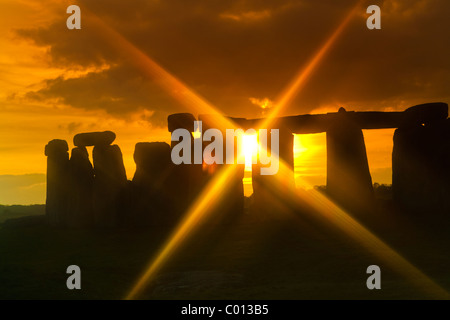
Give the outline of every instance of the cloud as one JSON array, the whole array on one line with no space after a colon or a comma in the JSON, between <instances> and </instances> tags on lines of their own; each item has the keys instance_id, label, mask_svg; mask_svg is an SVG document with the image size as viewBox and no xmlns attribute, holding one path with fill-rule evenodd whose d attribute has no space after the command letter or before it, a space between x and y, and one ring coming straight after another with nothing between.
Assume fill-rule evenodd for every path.
<instances>
[{"instance_id":1,"label":"cloud","mask_svg":"<svg viewBox=\"0 0 450 320\"><path fill-rule=\"evenodd\" d=\"M103 66L107 67L70 78L62 76L45 80L40 90L31 91L26 95L29 99L43 101L50 100L86 110L104 110L119 118L141 110L148 110L153 115L147 119L155 125L161 125L170 112L189 112L153 79L147 76L111 44L112 40L92 23L94 15L116 30L143 52L225 113L232 116L258 116L260 112L247 97L266 97L275 102L284 88L315 53L338 25L356 1L263 1L253 2L241 0L235 1L135 1L131 4L116 0L83 1L78 1L82 12L82 30L66 30L64 15L59 16L49 26L17 30L18 35L48 49L48 64L71 71ZM287 114L302 114L326 106L350 105L350 109L370 109L397 108L401 102L405 104L450 99L448 84L450 80L450 44L447 40L450 28L447 15L450 10L450 2L445 0L417 1L371 1L382 9L382 30L367 30L365 8L349 25L286 111Z\"/></svg>"},{"instance_id":2,"label":"cloud","mask_svg":"<svg viewBox=\"0 0 450 320\"><path fill-rule=\"evenodd\" d=\"M263 116L267 108L268 109L269 109L273 107L274 105L273 101L272 101L268 98L267 97L260 99L252 97L249 99L252 104L257 106L262 109Z\"/></svg>"},{"instance_id":3,"label":"cloud","mask_svg":"<svg viewBox=\"0 0 450 320\"><path fill-rule=\"evenodd\" d=\"M234 13L222 13L218 16L224 19L230 19L236 21L244 21L249 22L259 21L267 19L271 17L271 12L268 10L264 10L260 11L251 11L239 13L238 14Z\"/></svg>"},{"instance_id":4,"label":"cloud","mask_svg":"<svg viewBox=\"0 0 450 320\"><path fill-rule=\"evenodd\" d=\"M28 92L26 97L33 100L39 101L52 100L62 104L81 109L90 110L104 110L113 115L119 117L132 114L144 109L150 110L154 113L163 115L166 120L167 115L165 111L167 108L176 109L169 97L161 93L161 89L153 82L143 78L140 74L133 71L129 66L119 65L99 72L92 72L80 77L67 79L60 77L45 81L43 88L39 90ZM155 115L153 119L158 118Z\"/></svg>"}]
</instances>

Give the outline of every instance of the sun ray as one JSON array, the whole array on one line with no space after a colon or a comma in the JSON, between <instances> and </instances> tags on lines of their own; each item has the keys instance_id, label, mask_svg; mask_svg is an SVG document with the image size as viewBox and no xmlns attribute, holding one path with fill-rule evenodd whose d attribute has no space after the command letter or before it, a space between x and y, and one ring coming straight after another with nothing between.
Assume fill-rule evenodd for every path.
<instances>
[{"instance_id":1,"label":"sun ray","mask_svg":"<svg viewBox=\"0 0 450 320\"><path fill-rule=\"evenodd\" d=\"M129 293L126 298L127 300L134 299L143 290L150 280L153 275L160 269L164 262L168 259L190 234L194 232L196 228L200 225L202 221L216 206L223 190L223 188L232 177L237 167L232 165L228 165L223 167L205 187L185 215L185 219L178 226L157 255L152 259L150 264Z\"/></svg>"},{"instance_id":2,"label":"sun ray","mask_svg":"<svg viewBox=\"0 0 450 320\"><path fill-rule=\"evenodd\" d=\"M175 99L190 112L200 114L200 113L222 115L222 112L195 92L179 79L173 75L152 59L149 55L145 53L135 45L128 40L120 33L111 27L90 10L84 9L87 13L85 18L90 20L102 34L103 38L108 40L109 44L130 63L136 67L140 71L158 83L159 86L169 95ZM220 123L220 127L231 128L235 128L235 124L227 118L222 116L217 119Z\"/></svg>"},{"instance_id":3,"label":"sun ray","mask_svg":"<svg viewBox=\"0 0 450 320\"><path fill-rule=\"evenodd\" d=\"M435 282L386 243L372 232L360 223L347 212L323 194L310 186L308 193L301 190L303 189L297 189L290 200L300 206L304 206L305 201L314 211L314 213L319 213L322 220L330 224L352 239L361 246L366 248L370 254L379 258L399 274L405 277L420 290L426 293L431 297L435 299L450 299L450 294L443 288ZM294 174L291 168L280 158L280 173L277 177L281 183ZM302 180L302 185L308 185L308 182Z\"/></svg>"},{"instance_id":4,"label":"sun ray","mask_svg":"<svg viewBox=\"0 0 450 320\"><path fill-rule=\"evenodd\" d=\"M355 15L360 6L363 1L359 0L356 4L350 11L331 35L324 43L307 64L303 67L300 70L291 82L283 92L280 97L276 102L268 115L262 122L260 127L264 128L269 126L274 120L286 107L298 93L326 55L332 46L343 32L351 20Z\"/></svg>"},{"instance_id":5,"label":"sun ray","mask_svg":"<svg viewBox=\"0 0 450 320\"><path fill-rule=\"evenodd\" d=\"M337 228L366 248L373 254L378 256L402 274L406 274L412 282L424 289L434 297L448 297L448 293L375 235L368 230L335 204L317 191L313 191L311 196L303 197L308 203L331 222ZM214 208L220 198L223 188L227 181L232 178L235 166L224 166L205 187L184 216L183 220L168 239L166 243L150 263L126 297L126 299L133 299L137 297L151 280L152 277L175 252L187 237L192 234L199 225ZM179 80L165 70L122 36L97 18L104 31L110 38L115 47L131 57L139 68L141 68L152 77L160 79L161 86L170 94L185 105L188 109L203 113L211 113L216 114L220 112L188 88ZM306 66L298 74L288 88L284 91L275 108L263 122L260 128L268 127L299 91L352 18L361 1L360 0L335 31ZM295 174L280 158L280 178ZM235 124L224 116L217 118L221 123L218 127L236 128ZM298 193L296 199L300 199Z\"/></svg>"}]
</instances>

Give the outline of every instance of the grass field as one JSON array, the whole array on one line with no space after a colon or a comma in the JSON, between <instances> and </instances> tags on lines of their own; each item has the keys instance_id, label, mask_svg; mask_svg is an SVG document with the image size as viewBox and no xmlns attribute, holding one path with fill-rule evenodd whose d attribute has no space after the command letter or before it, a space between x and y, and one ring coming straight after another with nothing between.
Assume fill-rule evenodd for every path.
<instances>
[{"instance_id":1,"label":"grass field","mask_svg":"<svg viewBox=\"0 0 450 320\"><path fill-rule=\"evenodd\" d=\"M361 245L332 227L313 223L300 217L289 219L261 219L246 213L236 224L217 227L205 225L190 240L184 243L151 280L139 299L427 299L431 297L403 273L389 267L386 262L374 256ZM0 299L123 299L170 234L170 228L154 227L137 230L84 230L51 228L44 223L44 206L16 207L0 207L0 270ZM448 224L419 217L414 218L396 213L387 206L382 206L376 219L367 222L371 229L417 267L446 289L450 291L450 257L448 253L450 239ZM366 286L366 267L374 264L381 267L382 290L368 290ZM66 285L66 268L73 263L81 268L81 290L67 290Z\"/></svg>"}]
</instances>

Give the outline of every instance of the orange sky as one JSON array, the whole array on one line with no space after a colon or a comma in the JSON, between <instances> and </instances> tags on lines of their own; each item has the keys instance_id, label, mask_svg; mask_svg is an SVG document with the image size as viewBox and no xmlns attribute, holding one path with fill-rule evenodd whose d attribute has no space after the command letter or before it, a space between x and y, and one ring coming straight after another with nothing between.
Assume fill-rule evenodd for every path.
<instances>
[{"instance_id":1,"label":"orange sky","mask_svg":"<svg viewBox=\"0 0 450 320\"><path fill-rule=\"evenodd\" d=\"M72 146L72 136L78 132L111 130L117 133L116 143L121 147L129 179L134 173L133 151L135 143L142 141L170 141L165 118L172 112L199 112L180 99L180 93L162 83L160 74L140 68L126 50L121 51L93 20L98 19L121 36L146 57L178 79L198 97L225 114L238 117L260 117L265 115L283 91L345 17L356 1L272 1L195 1L132 1L125 3L117 0L75 1L52 1L0 0L0 168L0 204L44 202L46 159L43 152L45 144L53 138L66 139ZM297 92L283 111L283 115L334 112L342 105L348 110L403 110L415 104L436 101L450 102L448 84L450 80L448 30L449 1L368 1L382 8L382 30L369 31L365 26L365 3L311 74L301 91ZM324 184L326 163L325 134L296 137L297 172L312 184ZM393 130L364 130L373 182L390 183L392 140ZM66 9L69 4L79 4L82 12L82 30L68 30L65 25ZM15 177L21 181L13 184Z\"/></svg>"}]
</instances>

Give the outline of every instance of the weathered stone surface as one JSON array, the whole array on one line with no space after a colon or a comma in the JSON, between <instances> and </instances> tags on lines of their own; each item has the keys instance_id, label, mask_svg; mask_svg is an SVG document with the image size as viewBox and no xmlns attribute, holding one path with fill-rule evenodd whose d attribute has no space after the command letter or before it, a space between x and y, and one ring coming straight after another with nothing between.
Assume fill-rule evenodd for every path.
<instances>
[{"instance_id":1,"label":"weathered stone surface","mask_svg":"<svg viewBox=\"0 0 450 320\"><path fill-rule=\"evenodd\" d=\"M345 207L354 211L360 211L369 208L373 200L373 190L372 181L369 169L365 145L362 130L349 119L347 118L345 109L339 109L340 119L326 132L327 148L327 192L336 202Z\"/></svg>"},{"instance_id":2,"label":"weathered stone surface","mask_svg":"<svg viewBox=\"0 0 450 320\"><path fill-rule=\"evenodd\" d=\"M47 187L46 210L46 217L49 224L56 226L61 226L65 225L67 212L68 190L68 170L69 158L67 141L54 139L48 143L45 148L45 154L47 157Z\"/></svg>"},{"instance_id":3,"label":"weathered stone surface","mask_svg":"<svg viewBox=\"0 0 450 320\"><path fill-rule=\"evenodd\" d=\"M80 133L74 136L74 137L73 141L75 146L83 147L90 146L107 146L109 145L115 140L116 136L114 132L109 131L105 131L103 132L98 132Z\"/></svg>"},{"instance_id":4,"label":"weathered stone surface","mask_svg":"<svg viewBox=\"0 0 450 320\"><path fill-rule=\"evenodd\" d=\"M177 114L172 114L168 116L168 128L169 132L172 132L177 129L180 128L186 129L190 131L190 132L194 132L194 121L196 121L195 117L192 114L188 113L175 113Z\"/></svg>"},{"instance_id":5,"label":"weathered stone surface","mask_svg":"<svg viewBox=\"0 0 450 320\"><path fill-rule=\"evenodd\" d=\"M94 220L96 225L105 227L109 227L117 225L120 217L123 213L124 209L124 194L126 191L127 179L120 148L116 145L110 146L95 146L93 150L94 174L95 174L94 189Z\"/></svg>"},{"instance_id":6,"label":"weathered stone surface","mask_svg":"<svg viewBox=\"0 0 450 320\"><path fill-rule=\"evenodd\" d=\"M70 184L69 202L67 220L67 225L73 227L83 227L93 225L93 198L94 176L93 166L89 160L89 156L85 147L77 147L72 149L72 154L69 162Z\"/></svg>"}]
</instances>

